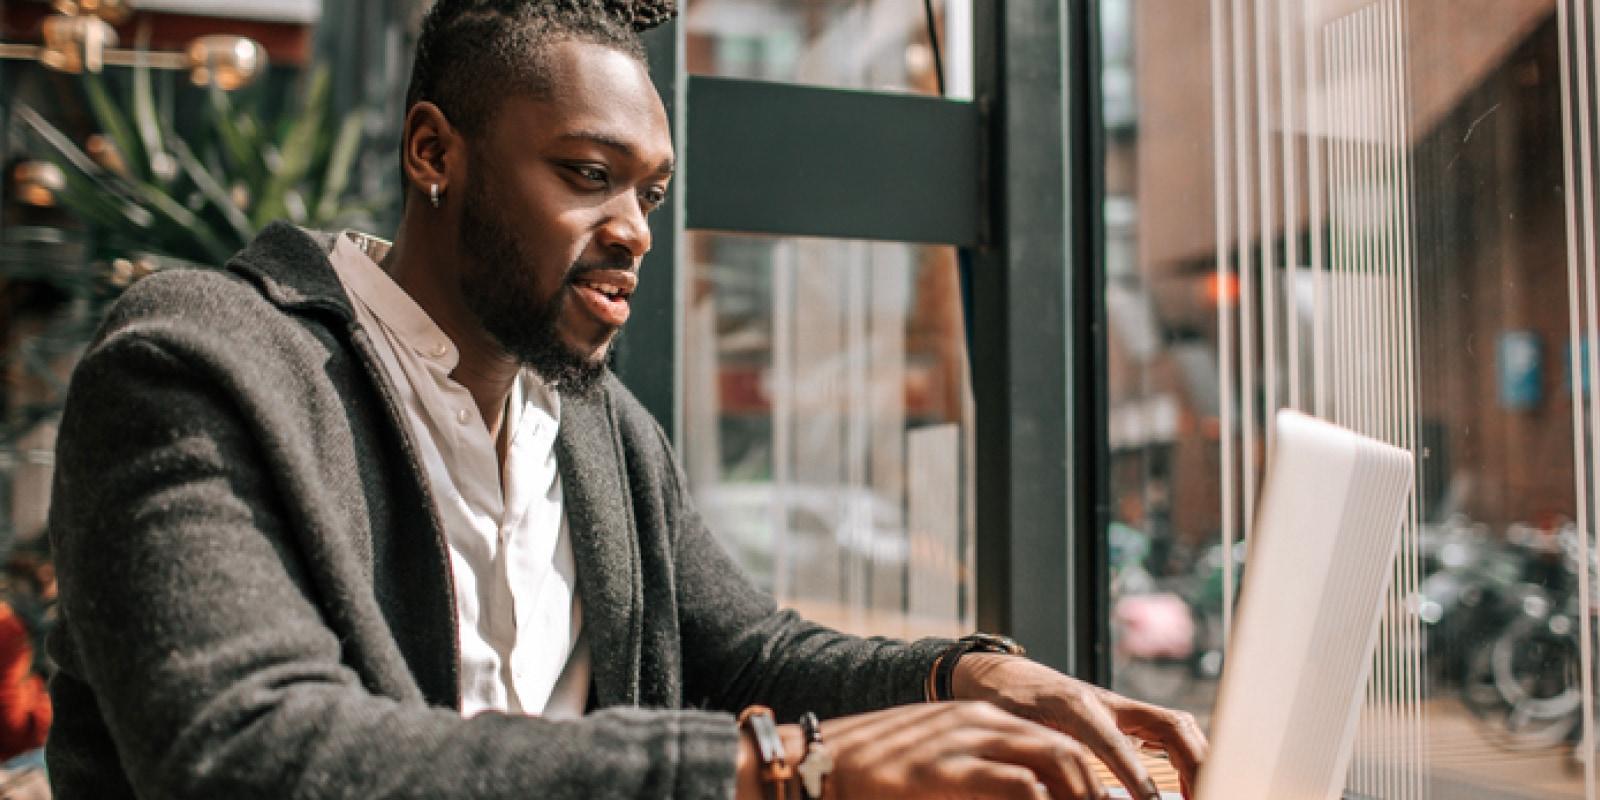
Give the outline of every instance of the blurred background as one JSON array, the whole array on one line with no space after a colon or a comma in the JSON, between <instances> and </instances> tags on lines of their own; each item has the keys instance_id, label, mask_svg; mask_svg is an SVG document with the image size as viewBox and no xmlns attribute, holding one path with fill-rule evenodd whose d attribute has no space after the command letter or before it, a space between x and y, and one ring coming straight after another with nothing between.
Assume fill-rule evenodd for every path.
<instances>
[{"instance_id":1,"label":"blurred background","mask_svg":"<svg viewBox=\"0 0 1600 800\"><path fill-rule=\"evenodd\" d=\"M1046 375L1087 369L1095 402L1092 531L1059 520L1060 537L1092 538L1094 619L1050 619L1060 630L1092 630L1113 688L1208 718L1226 656L1226 624L1248 557L1251 505L1269 447L1267 420L1281 406L1313 411L1414 449L1421 465L1350 786L1373 797L1598 797L1593 762L1594 416L1595 302L1596 10L1593 0L1102 0L1069 7L1087 24L1088 112L1070 131L1087 138L1092 319L1071 323L1097 337L1093 364L1040 363ZM391 234L400 198L393 163L409 59L424 0L114 0L54 2L0 1L0 375L0 550L41 560L55 423L68 374L107 302L144 274L181 265L216 266L269 220ZM843 630L899 636L963 634L978 625L978 517L970 250L947 244L760 234L696 226L692 218L675 241L676 441L707 524L780 601ZM685 75L973 103L982 83L981 0L689 0L669 42ZM48 625L48 600L18 599L28 618L30 632Z\"/></svg>"},{"instance_id":2,"label":"blurred background","mask_svg":"<svg viewBox=\"0 0 1600 800\"><path fill-rule=\"evenodd\" d=\"M1593 483L1589 366L1593 328L1592 201L1594 4L1540 0L1250 3L1104 0L1098 3L1104 148L1105 299L1108 321L1109 574L1113 603L1113 684L1121 690L1208 713L1225 654L1226 595L1247 563L1250 489L1268 449L1265 422L1275 408L1296 405L1399 440L1418 454L1419 481L1392 592L1351 786L1378 797L1596 797L1592 768L1593 658ZM1342 384L1374 385L1375 407L1341 403Z\"/></svg>"}]
</instances>

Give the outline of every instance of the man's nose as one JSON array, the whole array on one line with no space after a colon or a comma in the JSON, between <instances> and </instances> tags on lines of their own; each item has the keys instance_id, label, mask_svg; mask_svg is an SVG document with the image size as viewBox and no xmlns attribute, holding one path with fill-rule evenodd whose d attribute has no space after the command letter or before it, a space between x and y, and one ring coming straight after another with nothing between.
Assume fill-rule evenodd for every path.
<instances>
[{"instance_id":1,"label":"man's nose","mask_svg":"<svg viewBox=\"0 0 1600 800\"><path fill-rule=\"evenodd\" d=\"M634 259L642 258L651 249L653 241L648 221L639 199L625 196L617 198L600 232L602 242L606 247L623 249Z\"/></svg>"}]
</instances>

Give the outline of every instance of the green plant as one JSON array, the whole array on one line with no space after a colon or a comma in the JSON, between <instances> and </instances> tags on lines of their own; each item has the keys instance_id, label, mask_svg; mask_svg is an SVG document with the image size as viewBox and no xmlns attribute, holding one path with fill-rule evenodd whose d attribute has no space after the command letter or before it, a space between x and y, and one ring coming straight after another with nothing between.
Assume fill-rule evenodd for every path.
<instances>
[{"instance_id":1,"label":"green plant","mask_svg":"<svg viewBox=\"0 0 1600 800\"><path fill-rule=\"evenodd\" d=\"M96 147L80 146L31 107L19 106L16 116L43 143L66 177L58 199L90 227L94 258L107 266L139 263L141 271L175 260L216 267L238 251L266 224L281 219L313 227L334 227L361 222L373 207L351 200L351 175L363 143L363 110L352 110L333 124L328 70L324 66L310 72L291 108L275 125L267 120L259 94L252 106L236 107L229 94L210 88L208 124L190 142L163 121L157 111L149 69L135 69L127 113L98 74L81 76L88 104L101 132Z\"/></svg>"},{"instance_id":2,"label":"green plant","mask_svg":"<svg viewBox=\"0 0 1600 800\"><path fill-rule=\"evenodd\" d=\"M59 418L71 365L95 331L107 305L141 274L175 264L219 267L267 224L279 218L321 229L364 225L377 205L353 199L351 175L363 147L364 111L357 109L334 119L327 68L310 71L281 115L274 113L265 91L238 101L217 89L208 90L203 124L183 135L158 113L152 77L148 69L135 69L127 96L120 103L101 75L84 74L81 87L100 133L80 144L35 109L18 104L13 113L40 146L29 148L61 169L65 183L54 193L61 206L83 223L84 233L20 225L0 235L0 320L5 338L0 361L5 387L0 416L0 553L23 531L13 530L9 486L20 466L52 462L50 426ZM55 299L17 301L17 295Z\"/></svg>"}]
</instances>

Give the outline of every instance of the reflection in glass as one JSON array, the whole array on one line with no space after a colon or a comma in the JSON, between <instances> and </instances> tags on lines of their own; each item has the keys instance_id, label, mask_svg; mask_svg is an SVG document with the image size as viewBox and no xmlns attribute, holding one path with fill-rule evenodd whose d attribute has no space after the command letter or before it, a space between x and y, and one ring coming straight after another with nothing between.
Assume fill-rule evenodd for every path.
<instances>
[{"instance_id":1,"label":"reflection in glass","mask_svg":"<svg viewBox=\"0 0 1600 800\"><path fill-rule=\"evenodd\" d=\"M1234 576L1246 566L1252 494L1270 449L1263 424L1276 407L1299 406L1415 449L1420 467L1414 524L1396 572L1350 788L1378 797L1596 797L1593 731L1594 426L1600 396L1589 390L1600 320L1594 227L1600 146L1595 4L1586 0L1285 0L1158 4L1103 2L1109 425L1114 678L1117 688L1208 714L1214 677L1226 661L1225 630Z\"/></svg>"},{"instance_id":2,"label":"reflection in glass","mask_svg":"<svg viewBox=\"0 0 1600 800\"><path fill-rule=\"evenodd\" d=\"M688 3L683 21L687 31L688 68L691 73L845 88L937 94L933 52L928 39L924 0L815 0L798 4L789 0L694 0ZM963 100L972 97L972 0L937 0L934 5L948 95Z\"/></svg>"},{"instance_id":3,"label":"reflection in glass","mask_svg":"<svg viewBox=\"0 0 1600 800\"><path fill-rule=\"evenodd\" d=\"M969 445L970 416L954 249L881 243L796 240L697 234L690 237L696 265L688 315L684 453L695 497L710 529L721 537L760 584L809 617L846 630L899 636L948 635L971 628Z\"/></svg>"}]
</instances>

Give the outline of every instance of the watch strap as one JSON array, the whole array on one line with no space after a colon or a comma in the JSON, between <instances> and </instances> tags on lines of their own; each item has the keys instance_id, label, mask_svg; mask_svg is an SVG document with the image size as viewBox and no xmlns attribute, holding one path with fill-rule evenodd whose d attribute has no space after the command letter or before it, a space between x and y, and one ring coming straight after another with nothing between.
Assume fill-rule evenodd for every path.
<instances>
[{"instance_id":1,"label":"watch strap","mask_svg":"<svg viewBox=\"0 0 1600 800\"><path fill-rule=\"evenodd\" d=\"M926 690L929 701L946 701L954 699L953 678L956 666L962 656L970 652L996 653L1021 656L1026 654L1025 649L1013 639L999 635L979 632L963 637L955 642L936 658L929 674Z\"/></svg>"}]
</instances>

